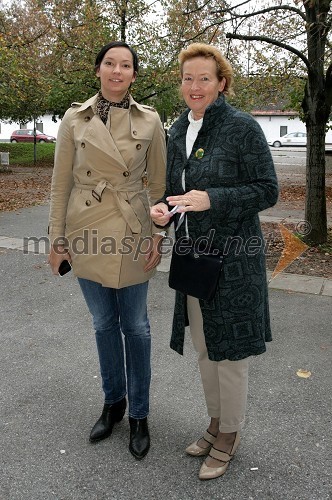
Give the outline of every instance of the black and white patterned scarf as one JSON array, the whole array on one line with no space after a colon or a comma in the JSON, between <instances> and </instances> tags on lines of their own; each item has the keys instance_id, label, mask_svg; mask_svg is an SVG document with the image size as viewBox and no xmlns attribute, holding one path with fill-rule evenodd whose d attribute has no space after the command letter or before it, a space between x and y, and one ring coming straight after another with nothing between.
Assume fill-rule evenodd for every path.
<instances>
[{"instance_id":1,"label":"black and white patterned scarf","mask_svg":"<svg viewBox=\"0 0 332 500\"><path fill-rule=\"evenodd\" d=\"M128 109L129 107L129 95L130 97L128 90L127 92L123 99L119 102L115 102L109 101L103 97L101 90L99 90L97 99L96 110L97 113L100 117L104 124L106 124L108 116L109 110L111 106L115 107Z\"/></svg>"}]
</instances>

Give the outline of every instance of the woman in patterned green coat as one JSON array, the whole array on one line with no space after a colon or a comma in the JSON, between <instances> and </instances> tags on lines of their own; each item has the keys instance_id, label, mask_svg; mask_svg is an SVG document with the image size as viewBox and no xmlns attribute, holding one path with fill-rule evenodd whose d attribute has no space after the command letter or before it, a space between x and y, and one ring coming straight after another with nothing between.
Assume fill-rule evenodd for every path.
<instances>
[{"instance_id":1,"label":"woman in patterned green coat","mask_svg":"<svg viewBox=\"0 0 332 500\"><path fill-rule=\"evenodd\" d=\"M185 327L189 324L194 346L198 353L198 359L210 422L204 436L187 447L186 452L194 456L208 455L199 472L200 479L210 479L223 475L240 441L240 431L244 423L247 398L249 357L266 352L266 342L272 340L271 336L263 236L261 231L258 213L277 203L278 185L271 153L263 132L253 117L230 106L225 100L225 95L232 93L233 73L229 63L215 47L194 43L180 53L181 90L188 108L171 127L168 147L168 167L166 191L162 200L150 210L155 225L166 226L174 220L177 239L187 235L194 241L203 235L224 253L224 262L216 294L211 301L200 300L176 291L171 347L183 355ZM175 216L169 212L175 205L179 206Z\"/></svg>"}]
</instances>

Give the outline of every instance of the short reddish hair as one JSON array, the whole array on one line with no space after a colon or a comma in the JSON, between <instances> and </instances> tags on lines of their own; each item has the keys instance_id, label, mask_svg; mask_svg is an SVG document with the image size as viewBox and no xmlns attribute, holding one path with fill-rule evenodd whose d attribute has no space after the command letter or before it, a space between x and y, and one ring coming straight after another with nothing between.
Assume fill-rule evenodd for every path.
<instances>
[{"instance_id":1,"label":"short reddish hair","mask_svg":"<svg viewBox=\"0 0 332 500\"><path fill-rule=\"evenodd\" d=\"M183 64L188 60L198 57L211 58L215 60L216 66L216 76L220 82L225 77L226 83L223 92L224 94L229 95L234 94L233 89L233 69L229 61L222 54L219 49L211 45L203 43L194 43L189 45L186 49L182 49L179 55L180 71L182 78L183 74Z\"/></svg>"}]
</instances>

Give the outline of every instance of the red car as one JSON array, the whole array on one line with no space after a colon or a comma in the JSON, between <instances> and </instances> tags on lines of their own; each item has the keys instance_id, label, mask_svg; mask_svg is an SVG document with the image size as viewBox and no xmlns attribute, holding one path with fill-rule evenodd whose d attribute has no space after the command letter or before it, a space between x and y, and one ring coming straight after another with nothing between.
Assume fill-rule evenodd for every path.
<instances>
[{"instance_id":1,"label":"red car","mask_svg":"<svg viewBox=\"0 0 332 500\"><path fill-rule=\"evenodd\" d=\"M10 142L14 143L19 142L34 142L34 131L31 129L20 129L13 132L10 138ZM47 135L37 130L36 131L36 142L43 143L48 142L56 142L56 138L52 136Z\"/></svg>"}]
</instances>

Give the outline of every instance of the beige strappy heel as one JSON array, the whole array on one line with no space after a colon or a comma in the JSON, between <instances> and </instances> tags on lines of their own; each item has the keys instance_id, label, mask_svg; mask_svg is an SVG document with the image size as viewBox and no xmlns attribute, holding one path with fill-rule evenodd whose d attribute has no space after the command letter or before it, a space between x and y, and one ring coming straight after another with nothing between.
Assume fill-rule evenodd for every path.
<instances>
[{"instance_id":1,"label":"beige strappy heel","mask_svg":"<svg viewBox=\"0 0 332 500\"><path fill-rule=\"evenodd\" d=\"M198 445L198 442L201 438L196 441L187 447L185 451L188 454L192 456L203 456L208 455L215 441L217 436L212 435L209 431L205 431L203 438L208 444L209 443L207 447L202 447Z\"/></svg>"},{"instance_id":2,"label":"beige strappy heel","mask_svg":"<svg viewBox=\"0 0 332 500\"><path fill-rule=\"evenodd\" d=\"M225 452L217 449L213 447L209 453L209 456L221 462L224 462L222 466L218 467L208 467L204 461L199 472L199 479L203 480L216 478L219 477L225 473L229 465L229 463L233 457L238 446L240 442L240 435L237 431L235 438L232 448L230 453Z\"/></svg>"}]
</instances>

